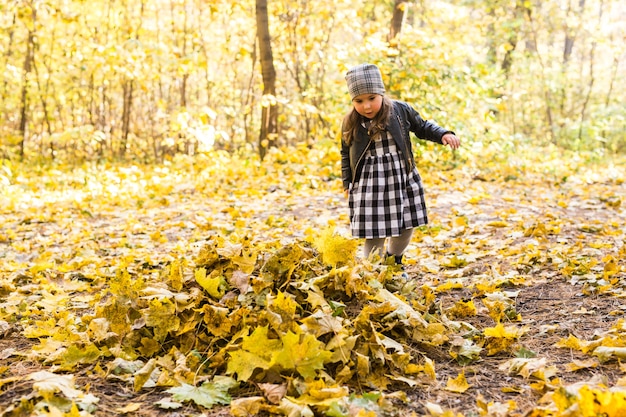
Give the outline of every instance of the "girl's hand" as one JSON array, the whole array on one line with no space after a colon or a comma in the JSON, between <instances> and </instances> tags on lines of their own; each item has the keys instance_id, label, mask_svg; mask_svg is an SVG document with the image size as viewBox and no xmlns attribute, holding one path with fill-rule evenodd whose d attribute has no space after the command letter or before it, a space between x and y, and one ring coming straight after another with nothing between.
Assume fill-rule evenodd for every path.
<instances>
[{"instance_id":1,"label":"girl's hand","mask_svg":"<svg viewBox=\"0 0 626 417\"><path fill-rule=\"evenodd\" d=\"M442 143L445 145L449 145L453 150L459 148L460 144L460 142L459 138L455 135L451 133L446 133L442 138Z\"/></svg>"}]
</instances>

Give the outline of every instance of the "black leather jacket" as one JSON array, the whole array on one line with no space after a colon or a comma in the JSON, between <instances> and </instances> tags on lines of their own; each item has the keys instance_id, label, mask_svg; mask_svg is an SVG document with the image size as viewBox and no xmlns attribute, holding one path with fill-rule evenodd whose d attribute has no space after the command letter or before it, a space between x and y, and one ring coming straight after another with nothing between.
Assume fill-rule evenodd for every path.
<instances>
[{"instance_id":1,"label":"black leather jacket","mask_svg":"<svg viewBox=\"0 0 626 417\"><path fill-rule=\"evenodd\" d=\"M392 100L393 105L387 130L396 143L399 150L405 158L407 169L411 170L415 165L414 157L409 132L413 132L419 139L425 139L442 144L442 137L447 133L453 133L432 122L422 119L418 112L408 103L396 100ZM344 191L349 189L350 185L359 179L364 155L371 142L365 127L360 126L357 136L349 147L342 138L341 143L342 178ZM342 132L345 130L342 125Z\"/></svg>"}]
</instances>

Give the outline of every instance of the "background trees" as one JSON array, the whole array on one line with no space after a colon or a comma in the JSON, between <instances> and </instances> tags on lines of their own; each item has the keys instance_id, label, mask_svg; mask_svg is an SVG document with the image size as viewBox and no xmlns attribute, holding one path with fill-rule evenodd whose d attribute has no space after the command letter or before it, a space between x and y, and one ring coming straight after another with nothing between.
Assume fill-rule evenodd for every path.
<instances>
[{"instance_id":1,"label":"background trees","mask_svg":"<svg viewBox=\"0 0 626 417\"><path fill-rule=\"evenodd\" d=\"M337 138L339 120L349 106L342 75L349 66L366 60L380 64L392 95L414 103L423 114L457 130L467 141L530 141L580 149L589 148L622 151L626 147L624 97L624 13L617 0L507 1L364 1L359 4L344 0L329 1L281 0L267 2L268 37L257 37L257 5L255 1L143 0L138 2L58 0L19 0L0 6L0 157L9 158L22 156L54 159L132 158L149 161L162 159L181 152L191 154L213 147L257 152L264 122L263 109L273 109L276 120L270 138L277 145L311 144ZM275 73L274 91L261 73L268 46Z\"/></svg>"}]
</instances>

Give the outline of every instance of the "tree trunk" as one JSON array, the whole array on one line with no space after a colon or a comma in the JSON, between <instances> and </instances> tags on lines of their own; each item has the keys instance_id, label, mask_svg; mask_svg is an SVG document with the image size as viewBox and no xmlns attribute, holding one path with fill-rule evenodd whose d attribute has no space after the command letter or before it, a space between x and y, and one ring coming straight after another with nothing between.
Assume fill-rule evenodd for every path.
<instances>
[{"instance_id":1,"label":"tree trunk","mask_svg":"<svg viewBox=\"0 0 626 417\"><path fill-rule=\"evenodd\" d=\"M515 27L509 31L509 35L507 41L507 48L501 64L501 68L507 80L513 63L513 54L517 46L519 39L519 28ZM515 7L513 12L514 20L521 27L521 21L523 18L523 13L524 7L523 0L516 0Z\"/></svg>"},{"instance_id":2,"label":"tree trunk","mask_svg":"<svg viewBox=\"0 0 626 417\"><path fill-rule=\"evenodd\" d=\"M122 124L122 138L119 153L120 158L124 158L126 150L128 146L128 139L130 131L130 119L132 106L133 96L134 84L133 80L126 80L123 85L123 101Z\"/></svg>"},{"instance_id":3,"label":"tree trunk","mask_svg":"<svg viewBox=\"0 0 626 417\"><path fill-rule=\"evenodd\" d=\"M401 31L404 18L406 4L406 0L395 0L389 36L389 41L393 40Z\"/></svg>"},{"instance_id":4,"label":"tree trunk","mask_svg":"<svg viewBox=\"0 0 626 417\"><path fill-rule=\"evenodd\" d=\"M275 97L275 90L276 74L273 62L267 5L267 0L256 0L257 37L259 42L259 48L263 82L264 86L263 93L261 127L259 138L259 154L262 161L265 156L268 148L275 145L277 133L277 128L278 112Z\"/></svg>"},{"instance_id":5,"label":"tree trunk","mask_svg":"<svg viewBox=\"0 0 626 417\"><path fill-rule=\"evenodd\" d=\"M26 137L27 135L26 127L28 119L28 82L32 68L32 64L34 57L34 43L35 35L34 31L36 20L36 13L35 9L32 9L32 21L33 29L28 28L27 47L23 68L23 82L21 96L21 104L19 126L19 130L21 137L19 144L19 152L20 158L24 158Z\"/></svg>"},{"instance_id":6,"label":"tree trunk","mask_svg":"<svg viewBox=\"0 0 626 417\"><path fill-rule=\"evenodd\" d=\"M580 29L582 23L579 22L574 29L566 25L566 32L564 44L563 57L563 64L565 65L569 60L573 51L574 43ZM579 0L579 10L575 12L575 14L581 16L581 21L584 12L585 4L586 0ZM567 18L570 19L571 9L571 5L568 5Z\"/></svg>"},{"instance_id":7,"label":"tree trunk","mask_svg":"<svg viewBox=\"0 0 626 417\"><path fill-rule=\"evenodd\" d=\"M14 12L13 15L12 24L9 30L8 40L8 44L6 48L6 53L5 57L6 57L4 68L8 67L11 60L12 55L13 51L13 45L14 35L17 17L17 12ZM5 77L1 99L2 99L2 102L6 102L8 95L8 90L9 78Z\"/></svg>"}]
</instances>

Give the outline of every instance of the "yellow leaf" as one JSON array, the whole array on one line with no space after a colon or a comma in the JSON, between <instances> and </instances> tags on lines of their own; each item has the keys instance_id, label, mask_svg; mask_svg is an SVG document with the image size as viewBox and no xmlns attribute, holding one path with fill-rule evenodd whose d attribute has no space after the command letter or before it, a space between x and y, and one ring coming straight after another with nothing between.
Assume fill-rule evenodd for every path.
<instances>
[{"instance_id":1,"label":"yellow leaf","mask_svg":"<svg viewBox=\"0 0 626 417\"><path fill-rule=\"evenodd\" d=\"M242 248L240 253L235 256L231 257L231 261L240 268L240 270L247 274L249 274L253 272L255 268L258 255L253 249L244 247Z\"/></svg>"},{"instance_id":2,"label":"yellow leaf","mask_svg":"<svg viewBox=\"0 0 626 417\"><path fill-rule=\"evenodd\" d=\"M442 293L454 289L462 289L464 285L460 282L451 280L449 280L442 284L436 287L435 291L438 293ZM442 265L445 266L449 266L447 265Z\"/></svg>"},{"instance_id":3,"label":"yellow leaf","mask_svg":"<svg viewBox=\"0 0 626 417\"><path fill-rule=\"evenodd\" d=\"M137 411L142 407L143 403L136 403L132 402L123 407L119 407L115 409L116 412L122 414L132 413Z\"/></svg>"},{"instance_id":4,"label":"yellow leaf","mask_svg":"<svg viewBox=\"0 0 626 417\"><path fill-rule=\"evenodd\" d=\"M571 372L574 372L583 369L594 368L600 365L597 358L591 358L586 360L575 360L567 364L566 365L566 369Z\"/></svg>"},{"instance_id":5,"label":"yellow leaf","mask_svg":"<svg viewBox=\"0 0 626 417\"><path fill-rule=\"evenodd\" d=\"M601 362L605 362L615 358L622 360L626 359L626 347L599 346L593 350L593 355L597 356Z\"/></svg>"},{"instance_id":6,"label":"yellow leaf","mask_svg":"<svg viewBox=\"0 0 626 417\"><path fill-rule=\"evenodd\" d=\"M180 291L183 286L183 269L186 264L186 262L184 258L178 259L173 261L170 265L170 267L168 279L168 283L172 289L176 291Z\"/></svg>"},{"instance_id":7,"label":"yellow leaf","mask_svg":"<svg viewBox=\"0 0 626 417\"><path fill-rule=\"evenodd\" d=\"M449 391L459 393L463 393L469 389L470 387L466 379L464 372L460 372L456 379L448 379L445 389Z\"/></svg>"},{"instance_id":8,"label":"yellow leaf","mask_svg":"<svg viewBox=\"0 0 626 417\"><path fill-rule=\"evenodd\" d=\"M621 417L626 409L626 392L622 391L613 391L605 389L595 389L584 385L579 391L579 398L577 402L580 411L580 415L585 416L610 416Z\"/></svg>"},{"instance_id":9,"label":"yellow leaf","mask_svg":"<svg viewBox=\"0 0 626 417\"><path fill-rule=\"evenodd\" d=\"M473 301L474 300L463 301L465 300L458 300L453 307L447 310L451 317L456 318L463 318L475 316L477 313L477 309Z\"/></svg>"},{"instance_id":10,"label":"yellow leaf","mask_svg":"<svg viewBox=\"0 0 626 417\"><path fill-rule=\"evenodd\" d=\"M617 274L621 271L621 269L617 262L613 257L609 255L602 259L604 263L605 261L603 277L607 279Z\"/></svg>"},{"instance_id":11,"label":"yellow leaf","mask_svg":"<svg viewBox=\"0 0 626 417\"><path fill-rule=\"evenodd\" d=\"M443 262L441 262L441 265L448 268L460 268L466 266L468 263L465 259L458 257L456 255L446 260Z\"/></svg>"},{"instance_id":12,"label":"yellow leaf","mask_svg":"<svg viewBox=\"0 0 626 417\"><path fill-rule=\"evenodd\" d=\"M134 390L137 392L141 390L149 379L157 365L156 359L152 358L140 369L134 373Z\"/></svg>"},{"instance_id":13,"label":"yellow leaf","mask_svg":"<svg viewBox=\"0 0 626 417\"><path fill-rule=\"evenodd\" d=\"M34 380L33 387L38 393L48 399L53 397L55 393L60 392L68 399L72 400L80 397L83 393L83 392L75 388L75 380L74 375L60 375L45 371L38 371L29 375L29 379Z\"/></svg>"},{"instance_id":14,"label":"yellow leaf","mask_svg":"<svg viewBox=\"0 0 626 417\"><path fill-rule=\"evenodd\" d=\"M570 334L567 339L562 339L557 342L554 346L560 348L567 348L577 350L583 353L587 353L592 350L599 345L602 341L591 341L591 342L578 339L578 338Z\"/></svg>"},{"instance_id":15,"label":"yellow leaf","mask_svg":"<svg viewBox=\"0 0 626 417\"><path fill-rule=\"evenodd\" d=\"M262 408L266 403L265 399L262 397L256 396L254 397L248 397L235 399L231 401L230 408L231 415L235 417L246 417L259 415Z\"/></svg>"},{"instance_id":16,"label":"yellow leaf","mask_svg":"<svg viewBox=\"0 0 626 417\"><path fill-rule=\"evenodd\" d=\"M506 351L516 340L520 336L522 335L524 331L515 327L511 326L506 327L499 322L495 327L487 328L483 331L487 339L486 342L487 354L490 356L502 351Z\"/></svg>"},{"instance_id":17,"label":"yellow leaf","mask_svg":"<svg viewBox=\"0 0 626 417\"><path fill-rule=\"evenodd\" d=\"M230 317L231 312L228 308L215 306L210 304L205 304L199 311L203 313L203 321L206 325L210 333L218 337L224 337L230 334L230 332L233 326L233 323Z\"/></svg>"},{"instance_id":18,"label":"yellow leaf","mask_svg":"<svg viewBox=\"0 0 626 417\"><path fill-rule=\"evenodd\" d=\"M248 381L256 369L268 370L271 366L271 362L254 353L243 350L238 350L236 351L230 352L230 359L228 360L227 371L228 374L237 374L237 381Z\"/></svg>"},{"instance_id":19,"label":"yellow leaf","mask_svg":"<svg viewBox=\"0 0 626 417\"><path fill-rule=\"evenodd\" d=\"M219 270L214 270L207 276L205 268L199 268L194 272L195 279L213 298L218 299L224 295L225 291L224 287L226 283L225 278L221 274Z\"/></svg>"},{"instance_id":20,"label":"yellow leaf","mask_svg":"<svg viewBox=\"0 0 626 417\"><path fill-rule=\"evenodd\" d=\"M318 237L313 240L314 247L321 253L323 262L330 266L335 267L349 263L353 261L355 257L356 251L359 245L359 241L355 239L346 238L336 233L334 227L328 227L320 233Z\"/></svg>"},{"instance_id":21,"label":"yellow leaf","mask_svg":"<svg viewBox=\"0 0 626 417\"><path fill-rule=\"evenodd\" d=\"M493 221L488 223L487 222L487 226L495 227L500 228L508 227L509 225L509 223L505 221Z\"/></svg>"},{"instance_id":22,"label":"yellow leaf","mask_svg":"<svg viewBox=\"0 0 626 417\"><path fill-rule=\"evenodd\" d=\"M158 341L163 341L170 332L175 332L180 327L180 320L176 314L176 307L172 301L167 298L163 298L162 300L156 298L149 301L149 307L145 313L144 313L146 325L152 327L155 339Z\"/></svg>"},{"instance_id":23,"label":"yellow leaf","mask_svg":"<svg viewBox=\"0 0 626 417\"><path fill-rule=\"evenodd\" d=\"M237 375L237 380L242 381L247 381L256 369L260 369L267 370L272 366L271 359L275 352L282 348L280 340L268 338L268 326L260 326L255 329L251 335L243 337L242 345L240 350L235 350L229 353L230 357L227 366L227 373Z\"/></svg>"},{"instance_id":24,"label":"yellow leaf","mask_svg":"<svg viewBox=\"0 0 626 417\"><path fill-rule=\"evenodd\" d=\"M297 334L290 331L285 335L281 337L282 345L282 349L276 352L271 361L286 370L295 370L306 379L313 379L316 375L316 371L321 370L323 366L332 356L331 352L323 349L323 344L310 334Z\"/></svg>"}]
</instances>

